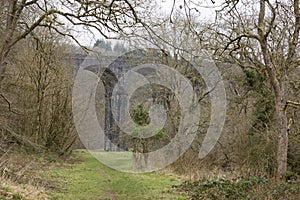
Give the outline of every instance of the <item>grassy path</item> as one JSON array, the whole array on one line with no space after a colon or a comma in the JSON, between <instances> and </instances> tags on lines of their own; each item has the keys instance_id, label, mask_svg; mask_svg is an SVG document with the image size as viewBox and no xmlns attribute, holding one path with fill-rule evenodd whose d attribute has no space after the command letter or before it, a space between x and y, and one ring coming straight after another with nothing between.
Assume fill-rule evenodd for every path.
<instances>
[{"instance_id":1,"label":"grassy path","mask_svg":"<svg viewBox=\"0 0 300 200\"><path fill-rule=\"evenodd\" d=\"M179 184L179 180L175 178L155 173L138 174L126 173L120 172L109 168L101 163L88 153L82 151L79 153L82 158L82 162L76 163L71 166L58 168L44 172L46 177L56 182L62 183L62 189L50 194L51 199L78 200L96 200L113 199L127 200L159 199L186 199L185 197L174 194L172 194L172 185Z\"/></svg>"}]
</instances>

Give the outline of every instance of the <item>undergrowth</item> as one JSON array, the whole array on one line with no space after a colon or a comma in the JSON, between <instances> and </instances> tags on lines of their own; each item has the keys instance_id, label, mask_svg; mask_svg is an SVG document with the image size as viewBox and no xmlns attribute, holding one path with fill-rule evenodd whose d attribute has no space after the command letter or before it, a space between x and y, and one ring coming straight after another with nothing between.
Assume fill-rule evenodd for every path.
<instances>
[{"instance_id":1,"label":"undergrowth","mask_svg":"<svg viewBox=\"0 0 300 200\"><path fill-rule=\"evenodd\" d=\"M177 192L187 194L190 198L192 200L209 199L214 200L231 199L229 200L248 199L266 199L264 200L271 199L269 200L289 199L293 200L300 199L300 180L289 180L285 182L280 184L276 184L274 180L269 179L260 177L250 177L246 178L242 177L240 177L233 179L229 179L221 178L223 179L210 180L203 178L197 181L186 181L179 185L175 185L173 186Z\"/></svg>"}]
</instances>

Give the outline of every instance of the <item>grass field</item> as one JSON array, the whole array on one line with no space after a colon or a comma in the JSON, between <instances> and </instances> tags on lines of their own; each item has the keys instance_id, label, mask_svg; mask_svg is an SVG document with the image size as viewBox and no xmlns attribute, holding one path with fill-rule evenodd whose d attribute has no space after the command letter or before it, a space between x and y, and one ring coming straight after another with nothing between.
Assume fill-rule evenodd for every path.
<instances>
[{"instance_id":1,"label":"grass field","mask_svg":"<svg viewBox=\"0 0 300 200\"><path fill-rule=\"evenodd\" d=\"M94 150L89 152L95 157L102 163L119 171L128 172L133 172L138 170L134 170L133 167L134 160L132 152L125 151L123 152L108 152L101 150Z\"/></svg>"},{"instance_id":2,"label":"grass field","mask_svg":"<svg viewBox=\"0 0 300 200\"><path fill-rule=\"evenodd\" d=\"M172 186L181 183L177 178L159 174L157 173L147 173L141 174L125 173L114 170L101 163L90 154L85 151L79 151L77 152L82 160L81 162L77 162L68 167L60 167L44 172L43 176L44 176L54 182L61 183L61 189L53 191L49 195L51 199L78 200L85 200L92 199L90 200L115 199L134 199L138 200L145 199L187 199L183 196L174 194ZM108 156L103 152L102 152L103 156ZM129 167L125 165L124 167Z\"/></svg>"},{"instance_id":3,"label":"grass field","mask_svg":"<svg viewBox=\"0 0 300 200\"><path fill-rule=\"evenodd\" d=\"M100 162L93 156L85 150L79 150L66 160L59 159L55 156L47 154L45 155L31 155L16 153L12 153L8 155L3 160L7 161L5 170L1 171L0 182L0 200L65 200L125 200L164 199L168 200L189 199L214 199L218 200L229 199L250 199L279 200L283 199L292 200L296 200L300 199L300 180L295 177L282 183L277 183L275 179L258 176L250 176L246 177L240 176L228 178L212 177L205 174L201 179L187 181L176 177L160 173L127 173L118 171L110 168ZM128 169L132 166L130 161L131 157L130 153L122 152L112 152L96 151L96 155L110 164L118 165L123 169Z\"/></svg>"}]
</instances>

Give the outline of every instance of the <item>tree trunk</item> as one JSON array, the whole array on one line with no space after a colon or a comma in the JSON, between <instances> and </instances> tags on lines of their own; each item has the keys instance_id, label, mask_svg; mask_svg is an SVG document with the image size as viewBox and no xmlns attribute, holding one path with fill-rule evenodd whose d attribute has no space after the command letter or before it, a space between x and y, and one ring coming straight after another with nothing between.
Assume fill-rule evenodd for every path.
<instances>
[{"instance_id":1,"label":"tree trunk","mask_svg":"<svg viewBox=\"0 0 300 200\"><path fill-rule=\"evenodd\" d=\"M268 33L265 32L266 27L265 18L265 14L266 0L260 0L260 7L259 14L257 32L258 30L259 41L261 48L264 61L265 67L268 73L269 77L270 84L273 89L275 96L275 104L276 124L278 132L278 138L277 161L277 175L276 177L278 181L284 177L286 173L287 169L287 162L288 140L288 129L286 111L285 80L278 79L276 72L276 67L272 61L268 47Z\"/></svg>"},{"instance_id":2,"label":"tree trunk","mask_svg":"<svg viewBox=\"0 0 300 200\"><path fill-rule=\"evenodd\" d=\"M286 113L285 108L284 94L282 90L276 96L275 102L276 122L278 133L278 140L277 161L277 180L283 179L287 171L287 162L288 142L288 126Z\"/></svg>"}]
</instances>

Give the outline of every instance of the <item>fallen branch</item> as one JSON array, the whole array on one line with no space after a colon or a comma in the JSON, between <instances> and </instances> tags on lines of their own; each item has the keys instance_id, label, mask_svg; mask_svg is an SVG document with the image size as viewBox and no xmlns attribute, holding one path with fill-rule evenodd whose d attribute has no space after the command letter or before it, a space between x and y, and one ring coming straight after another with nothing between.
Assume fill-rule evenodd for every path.
<instances>
[{"instance_id":1,"label":"fallen branch","mask_svg":"<svg viewBox=\"0 0 300 200\"><path fill-rule=\"evenodd\" d=\"M286 101L285 109L288 105L289 106L296 108L300 108L300 102L296 102L288 100L289 101Z\"/></svg>"},{"instance_id":2,"label":"fallen branch","mask_svg":"<svg viewBox=\"0 0 300 200\"><path fill-rule=\"evenodd\" d=\"M8 127L4 127L3 129L12 136L18 141L23 144L30 147L35 148L33 149L39 152L42 150L43 152L45 149L45 147L41 145L35 143L31 141L27 138L24 136L20 135L16 133L11 129Z\"/></svg>"}]
</instances>

